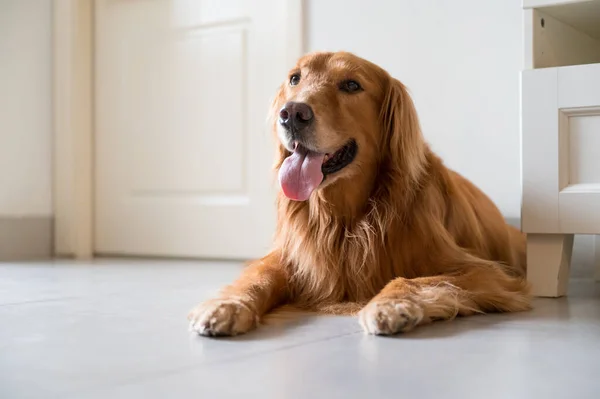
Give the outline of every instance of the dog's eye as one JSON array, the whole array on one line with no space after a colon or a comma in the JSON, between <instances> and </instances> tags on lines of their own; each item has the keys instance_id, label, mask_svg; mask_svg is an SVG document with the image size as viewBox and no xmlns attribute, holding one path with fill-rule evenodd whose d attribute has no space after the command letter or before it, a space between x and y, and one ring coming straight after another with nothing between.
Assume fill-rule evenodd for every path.
<instances>
[{"instance_id":1,"label":"dog's eye","mask_svg":"<svg viewBox=\"0 0 600 399\"><path fill-rule=\"evenodd\" d=\"M300 74L293 74L290 78L290 85L293 86L297 85L300 81Z\"/></svg>"},{"instance_id":2,"label":"dog's eye","mask_svg":"<svg viewBox=\"0 0 600 399\"><path fill-rule=\"evenodd\" d=\"M353 80L344 80L340 85L340 90L350 93L356 92L362 90L362 88L359 83Z\"/></svg>"}]
</instances>

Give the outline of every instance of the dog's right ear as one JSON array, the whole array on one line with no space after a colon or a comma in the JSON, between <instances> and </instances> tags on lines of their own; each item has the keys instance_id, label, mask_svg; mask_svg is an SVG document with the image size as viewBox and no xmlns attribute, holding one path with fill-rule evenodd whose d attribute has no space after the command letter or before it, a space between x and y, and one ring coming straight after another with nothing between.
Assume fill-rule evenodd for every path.
<instances>
[{"instance_id":1,"label":"dog's right ear","mask_svg":"<svg viewBox=\"0 0 600 399\"><path fill-rule=\"evenodd\" d=\"M398 80L389 76L386 92L382 104L380 117L382 129L382 149L385 156L384 160L392 171L399 173L413 179L417 179L421 172L425 161L425 144L421 131L417 113L413 102L405 86Z\"/></svg>"}]
</instances>

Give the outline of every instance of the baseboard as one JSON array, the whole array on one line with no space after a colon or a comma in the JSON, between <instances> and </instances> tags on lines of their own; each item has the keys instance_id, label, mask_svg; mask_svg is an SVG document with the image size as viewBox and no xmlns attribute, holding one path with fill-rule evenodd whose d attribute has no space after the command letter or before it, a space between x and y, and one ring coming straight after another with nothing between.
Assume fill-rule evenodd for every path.
<instances>
[{"instance_id":1,"label":"baseboard","mask_svg":"<svg viewBox=\"0 0 600 399\"><path fill-rule=\"evenodd\" d=\"M0 216L0 261L14 261L31 260L50 259L53 255L53 218L50 216L30 216L22 217Z\"/></svg>"}]
</instances>

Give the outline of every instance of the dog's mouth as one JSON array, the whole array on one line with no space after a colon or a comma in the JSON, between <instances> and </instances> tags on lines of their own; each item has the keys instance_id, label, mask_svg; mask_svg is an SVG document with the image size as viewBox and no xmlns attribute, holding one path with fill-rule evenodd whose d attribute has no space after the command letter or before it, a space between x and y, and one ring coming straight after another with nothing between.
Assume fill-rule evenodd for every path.
<instances>
[{"instance_id":1,"label":"dog's mouth","mask_svg":"<svg viewBox=\"0 0 600 399\"><path fill-rule=\"evenodd\" d=\"M358 147L355 141L353 139L332 154L328 153L322 153L308 149L296 141L292 154L285 159L279 171L279 176L280 184L285 195L292 200L301 201L307 200L315 189L320 185L326 176L338 172L350 164L354 159L356 155Z\"/></svg>"},{"instance_id":2,"label":"dog's mouth","mask_svg":"<svg viewBox=\"0 0 600 399\"><path fill-rule=\"evenodd\" d=\"M338 150L332 155L326 154L321 169L324 175L332 174L344 168L350 164L354 159L356 155L357 151L357 145L355 141L351 139L348 143Z\"/></svg>"}]
</instances>

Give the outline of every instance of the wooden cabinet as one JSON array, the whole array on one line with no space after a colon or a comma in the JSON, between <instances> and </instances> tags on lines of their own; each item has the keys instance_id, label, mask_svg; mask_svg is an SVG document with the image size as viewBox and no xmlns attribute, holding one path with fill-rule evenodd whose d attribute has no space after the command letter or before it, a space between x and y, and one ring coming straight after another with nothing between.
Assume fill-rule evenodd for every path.
<instances>
[{"instance_id":1,"label":"wooden cabinet","mask_svg":"<svg viewBox=\"0 0 600 399\"><path fill-rule=\"evenodd\" d=\"M566 294L574 234L600 234L600 1L558 1L524 0L525 26L525 66L521 76L522 112L521 116L523 192L522 205L522 230L528 234L528 278L532 284L534 294L540 296L561 296ZM596 239L597 249L600 241Z\"/></svg>"}]
</instances>

